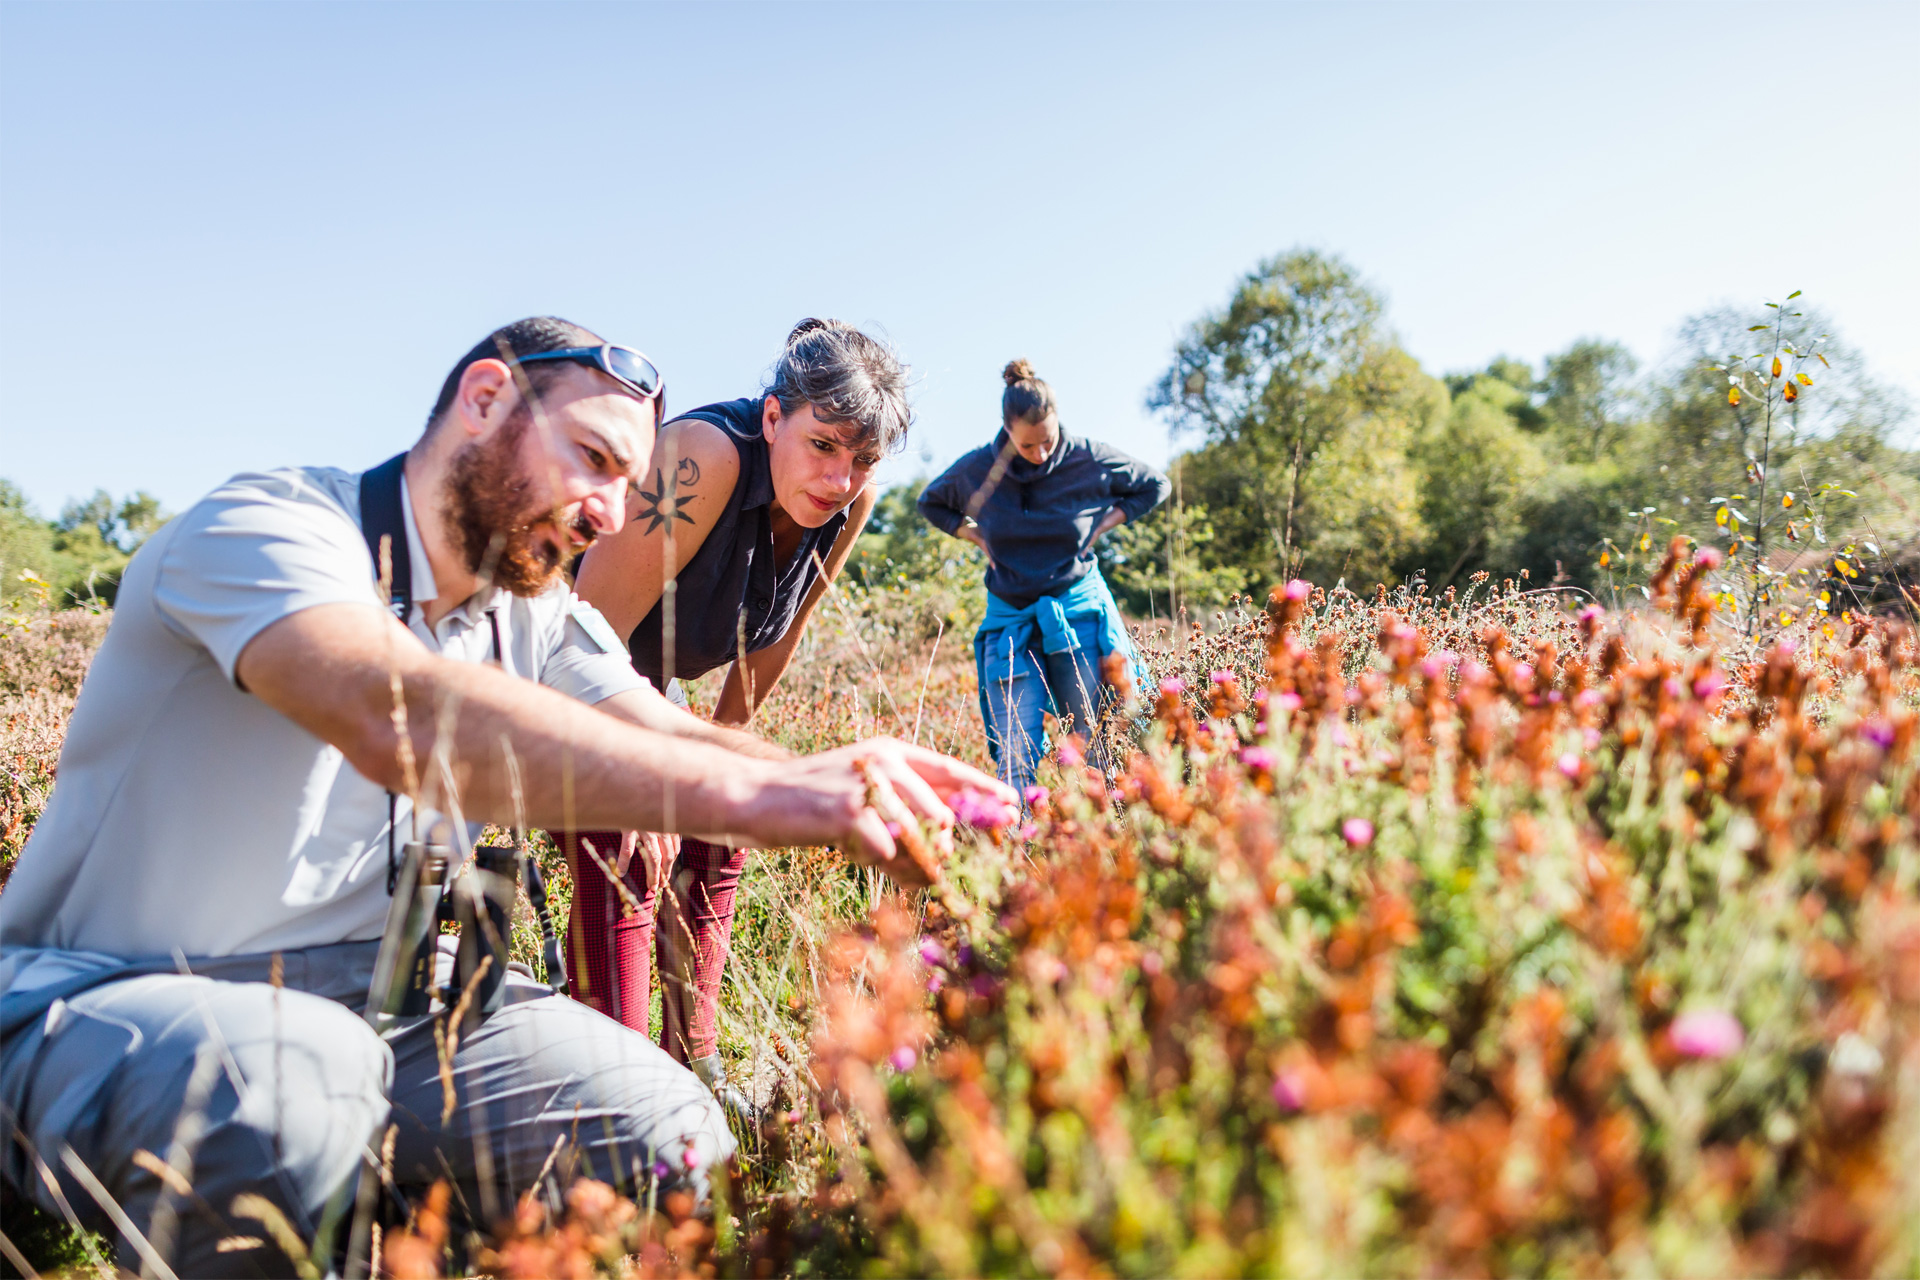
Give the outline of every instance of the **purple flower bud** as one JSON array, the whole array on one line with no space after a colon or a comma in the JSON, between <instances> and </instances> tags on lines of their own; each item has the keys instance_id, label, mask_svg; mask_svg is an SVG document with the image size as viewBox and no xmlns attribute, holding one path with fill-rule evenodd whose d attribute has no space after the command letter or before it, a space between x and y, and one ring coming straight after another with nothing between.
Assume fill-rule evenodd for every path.
<instances>
[{"instance_id":1,"label":"purple flower bud","mask_svg":"<svg viewBox=\"0 0 1920 1280\"><path fill-rule=\"evenodd\" d=\"M1577 780L1581 771L1581 761L1578 755L1572 752L1566 752L1559 757L1556 766L1561 773L1570 780Z\"/></svg>"},{"instance_id":2,"label":"purple flower bud","mask_svg":"<svg viewBox=\"0 0 1920 1280\"><path fill-rule=\"evenodd\" d=\"M913 1047L904 1045L895 1049L890 1055L888 1060L895 1070L902 1072L910 1071L915 1065L918 1059L917 1051Z\"/></svg>"},{"instance_id":3,"label":"purple flower bud","mask_svg":"<svg viewBox=\"0 0 1920 1280\"><path fill-rule=\"evenodd\" d=\"M1067 768L1077 768L1084 764L1084 757L1078 747L1070 738L1060 743L1057 750L1057 759L1061 766Z\"/></svg>"},{"instance_id":4,"label":"purple flower bud","mask_svg":"<svg viewBox=\"0 0 1920 1280\"><path fill-rule=\"evenodd\" d=\"M1236 680L1235 674L1229 670L1217 669L1210 673L1211 684L1224 685L1232 683Z\"/></svg>"},{"instance_id":5,"label":"purple flower bud","mask_svg":"<svg viewBox=\"0 0 1920 1280\"><path fill-rule=\"evenodd\" d=\"M1720 551L1714 548L1709 547L1700 549L1695 558L1696 565L1706 570L1713 570L1719 568L1723 562L1724 557Z\"/></svg>"},{"instance_id":6,"label":"purple flower bud","mask_svg":"<svg viewBox=\"0 0 1920 1280\"><path fill-rule=\"evenodd\" d=\"M972 789L963 789L952 798L951 807L956 818L963 823L978 829L998 830L1010 824L1017 816L1017 809L993 795Z\"/></svg>"},{"instance_id":7,"label":"purple flower bud","mask_svg":"<svg viewBox=\"0 0 1920 1280\"><path fill-rule=\"evenodd\" d=\"M1022 793L1024 802L1032 807L1046 803L1050 797L1050 791L1046 787L1035 784L1026 787Z\"/></svg>"},{"instance_id":8,"label":"purple flower bud","mask_svg":"<svg viewBox=\"0 0 1920 1280\"><path fill-rule=\"evenodd\" d=\"M1875 720L1862 725L1860 729L1861 735L1884 751L1890 750L1894 744L1895 732L1892 724L1884 720Z\"/></svg>"},{"instance_id":9,"label":"purple flower bud","mask_svg":"<svg viewBox=\"0 0 1920 1280\"><path fill-rule=\"evenodd\" d=\"M1239 760L1248 769L1260 772L1271 772L1277 764L1276 754L1270 749L1258 746L1248 746L1239 752Z\"/></svg>"},{"instance_id":10,"label":"purple flower bud","mask_svg":"<svg viewBox=\"0 0 1920 1280\"><path fill-rule=\"evenodd\" d=\"M1297 693L1289 692L1283 692L1273 699L1280 709L1289 713L1300 709L1303 704L1301 698Z\"/></svg>"},{"instance_id":11,"label":"purple flower bud","mask_svg":"<svg viewBox=\"0 0 1920 1280\"><path fill-rule=\"evenodd\" d=\"M652 1166L650 1171L655 1181L663 1182L672 1175L672 1168L663 1160L656 1160Z\"/></svg>"},{"instance_id":12,"label":"purple flower bud","mask_svg":"<svg viewBox=\"0 0 1920 1280\"><path fill-rule=\"evenodd\" d=\"M681 1158L684 1165L689 1171L694 1169L700 1164L700 1157L696 1147L690 1144L683 1149Z\"/></svg>"},{"instance_id":13,"label":"purple flower bud","mask_svg":"<svg viewBox=\"0 0 1920 1280\"><path fill-rule=\"evenodd\" d=\"M1160 682L1160 691L1164 694L1177 697L1183 694L1186 689L1186 682L1178 677L1167 677Z\"/></svg>"},{"instance_id":14,"label":"purple flower bud","mask_svg":"<svg viewBox=\"0 0 1920 1280\"><path fill-rule=\"evenodd\" d=\"M1307 1099L1306 1083L1303 1073L1291 1068L1277 1072L1271 1091L1274 1100L1284 1111L1297 1112L1305 1107Z\"/></svg>"},{"instance_id":15,"label":"purple flower bud","mask_svg":"<svg viewBox=\"0 0 1920 1280\"><path fill-rule=\"evenodd\" d=\"M1284 598L1290 601L1303 601L1309 598L1312 588L1310 583L1301 579L1294 579L1286 583L1283 592Z\"/></svg>"},{"instance_id":16,"label":"purple flower bud","mask_svg":"<svg viewBox=\"0 0 1920 1280\"><path fill-rule=\"evenodd\" d=\"M1341 828L1342 839L1351 847L1360 848L1370 845L1375 835L1375 826L1365 818L1354 817L1343 821Z\"/></svg>"},{"instance_id":17,"label":"purple flower bud","mask_svg":"<svg viewBox=\"0 0 1920 1280\"><path fill-rule=\"evenodd\" d=\"M934 967L947 964L947 954L943 945L935 938L923 937L919 943L918 952L924 963Z\"/></svg>"},{"instance_id":18,"label":"purple flower bud","mask_svg":"<svg viewBox=\"0 0 1920 1280\"><path fill-rule=\"evenodd\" d=\"M1713 669L1698 677L1693 683L1693 692L1696 698L1705 701L1716 695L1725 688L1727 681L1719 670Z\"/></svg>"},{"instance_id":19,"label":"purple flower bud","mask_svg":"<svg viewBox=\"0 0 1920 1280\"><path fill-rule=\"evenodd\" d=\"M1739 1050L1744 1045L1744 1031L1738 1020L1724 1010L1702 1009L1683 1013L1674 1019L1667 1029L1668 1039L1675 1051L1685 1056L1708 1059L1724 1058Z\"/></svg>"}]
</instances>

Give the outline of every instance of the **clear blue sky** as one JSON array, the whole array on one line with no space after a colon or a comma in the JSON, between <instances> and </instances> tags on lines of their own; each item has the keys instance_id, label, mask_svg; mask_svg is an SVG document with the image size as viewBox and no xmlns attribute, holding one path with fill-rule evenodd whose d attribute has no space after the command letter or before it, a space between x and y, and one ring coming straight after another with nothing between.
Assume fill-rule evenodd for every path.
<instances>
[{"instance_id":1,"label":"clear blue sky","mask_svg":"<svg viewBox=\"0 0 1920 1280\"><path fill-rule=\"evenodd\" d=\"M917 369L919 426L889 479L944 463L995 429L1000 365L1023 354L1057 387L1069 426L1162 461L1170 443L1141 403L1181 331L1262 257L1302 244L1342 253L1388 296L1392 324L1430 371L1472 368L1503 352L1534 361L1584 335L1612 337L1657 360L1686 314L1804 288L1887 381L1920 394L1920 145L1920 5L1122 5L60 4L0 2L0 468L51 515L69 497L147 487L177 509L237 469L293 463L372 464L412 439L449 363L494 325L527 313L557 312L654 355L680 408L754 391L789 326L803 314L835 315L883 330Z\"/></svg>"}]
</instances>

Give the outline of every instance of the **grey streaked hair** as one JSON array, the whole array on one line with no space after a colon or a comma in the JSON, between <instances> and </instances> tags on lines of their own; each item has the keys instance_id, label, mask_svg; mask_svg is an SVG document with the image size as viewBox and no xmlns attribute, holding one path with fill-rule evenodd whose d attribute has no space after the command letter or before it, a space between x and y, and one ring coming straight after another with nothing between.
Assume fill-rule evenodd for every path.
<instances>
[{"instance_id":1,"label":"grey streaked hair","mask_svg":"<svg viewBox=\"0 0 1920 1280\"><path fill-rule=\"evenodd\" d=\"M807 318L792 329L765 394L776 396L784 413L793 413L811 404L819 421L859 426L858 446L870 446L883 456L902 446L913 416L906 399L908 370L889 346L842 321Z\"/></svg>"}]
</instances>

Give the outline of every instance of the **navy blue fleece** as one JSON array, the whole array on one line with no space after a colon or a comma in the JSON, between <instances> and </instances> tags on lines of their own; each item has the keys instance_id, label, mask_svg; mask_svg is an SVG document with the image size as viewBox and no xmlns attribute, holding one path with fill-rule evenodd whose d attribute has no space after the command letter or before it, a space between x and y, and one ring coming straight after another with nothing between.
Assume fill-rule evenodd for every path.
<instances>
[{"instance_id":1,"label":"navy blue fleece","mask_svg":"<svg viewBox=\"0 0 1920 1280\"><path fill-rule=\"evenodd\" d=\"M1148 513L1171 493L1170 481L1158 470L1102 442L1062 432L1060 444L1044 464L1036 466L1012 452L1004 429L992 443L968 452L925 488L917 503L922 516L945 533L956 534L970 514L982 531L994 562L985 579L988 591L1019 608L1071 587L1093 568L1092 534L1102 518L1117 505L1131 523ZM996 461L1005 452L1010 459L998 480L990 484Z\"/></svg>"}]
</instances>

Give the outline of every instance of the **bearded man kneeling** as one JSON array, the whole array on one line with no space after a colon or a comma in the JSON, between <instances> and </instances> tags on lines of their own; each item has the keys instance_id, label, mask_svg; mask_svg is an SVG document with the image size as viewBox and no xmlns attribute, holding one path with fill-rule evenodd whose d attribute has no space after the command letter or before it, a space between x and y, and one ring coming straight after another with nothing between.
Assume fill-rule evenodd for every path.
<instances>
[{"instance_id":1,"label":"bearded man kneeling","mask_svg":"<svg viewBox=\"0 0 1920 1280\"><path fill-rule=\"evenodd\" d=\"M567 322L543 317L506 326L475 347L448 375L423 436L408 452L369 474L301 467L235 477L150 538L125 571L111 627L78 699L52 797L0 901L0 1098L10 1127L0 1171L19 1193L109 1214L130 1269L160 1257L180 1275L287 1274L291 1265L257 1215L261 1197L303 1238L331 1251L355 1184L392 1128L392 1177L402 1198L449 1174L479 1227L556 1168L632 1189L686 1187L698 1193L734 1145L709 1088L643 1036L514 972L500 1009L444 1047L447 1017L407 1019L383 1038L362 1015L393 887L395 831L453 831L451 845L471 845L479 822L674 832L751 844L831 844L911 885L924 879L867 800L876 774L928 823L951 822L945 799L963 787L1011 795L966 765L885 738L776 766L750 735L710 725L672 706L633 670L615 636L565 585L562 567L592 540L622 527L628 485L650 456L663 382L648 360ZM376 555L361 516L377 485L396 491L400 528Z\"/></svg>"}]
</instances>

